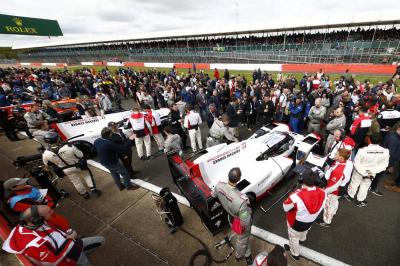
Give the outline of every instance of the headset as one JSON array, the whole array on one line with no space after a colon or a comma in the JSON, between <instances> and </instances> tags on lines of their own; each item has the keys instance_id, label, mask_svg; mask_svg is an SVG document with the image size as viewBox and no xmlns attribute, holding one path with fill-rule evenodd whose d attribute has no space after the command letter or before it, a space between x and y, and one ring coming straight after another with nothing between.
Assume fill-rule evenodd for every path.
<instances>
[{"instance_id":1,"label":"headset","mask_svg":"<svg viewBox=\"0 0 400 266\"><path fill-rule=\"evenodd\" d=\"M38 206L37 205L33 205L30 209L31 215L30 213L31 218L30 219L30 223L32 223L32 225L28 225L26 222L27 216L22 213L20 217L19 225L20 223L20 225L30 229L36 229L43 225L45 221L45 218L39 215L38 208Z\"/></svg>"}]
</instances>

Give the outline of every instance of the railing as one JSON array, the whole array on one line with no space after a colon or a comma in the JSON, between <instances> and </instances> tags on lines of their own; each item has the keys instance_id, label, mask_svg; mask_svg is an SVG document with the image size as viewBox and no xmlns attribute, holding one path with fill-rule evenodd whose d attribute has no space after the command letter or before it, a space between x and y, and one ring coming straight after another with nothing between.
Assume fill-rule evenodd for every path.
<instances>
[{"instance_id":1,"label":"railing","mask_svg":"<svg viewBox=\"0 0 400 266\"><path fill-rule=\"evenodd\" d=\"M243 62L273 62L296 63L335 63L339 62L354 63L381 63L385 61L389 62L398 60L400 52L400 40L394 41L377 41L373 42L361 41L342 43L319 43L297 44L278 44L274 45L262 44L233 46L213 47L206 46L202 47L175 47L159 48L137 49L121 49L99 50L87 50L81 49L69 50L43 51L33 52L29 55L25 54L20 56L21 59L32 60L38 60L49 59L67 62L71 61L96 60L110 60L110 58L117 58L122 61L131 60L139 60L143 61L154 60L158 61L169 60L177 61L178 59L186 61L202 60L198 62L218 62L222 61Z\"/></svg>"}]
</instances>

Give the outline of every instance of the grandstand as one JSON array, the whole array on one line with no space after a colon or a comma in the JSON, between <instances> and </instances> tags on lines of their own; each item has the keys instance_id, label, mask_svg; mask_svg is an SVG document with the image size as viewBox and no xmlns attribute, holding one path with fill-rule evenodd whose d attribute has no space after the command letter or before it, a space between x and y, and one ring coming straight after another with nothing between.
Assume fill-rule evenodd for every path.
<instances>
[{"instance_id":1,"label":"grandstand","mask_svg":"<svg viewBox=\"0 0 400 266\"><path fill-rule=\"evenodd\" d=\"M56 45L33 47L22 47L16 48L20 61L39 62L62 62L72 64L84 61L121 61L154 62L239 63L364 63L390 64L396 61L400 61L400 20L391 20L389 21L380 21L327 25L302 26L290 28L276 28L246 31L236 31L174 35L166 36L154 34L150 36L118 40L75 43L61 43Z\"/></svg>"}]
</instances>

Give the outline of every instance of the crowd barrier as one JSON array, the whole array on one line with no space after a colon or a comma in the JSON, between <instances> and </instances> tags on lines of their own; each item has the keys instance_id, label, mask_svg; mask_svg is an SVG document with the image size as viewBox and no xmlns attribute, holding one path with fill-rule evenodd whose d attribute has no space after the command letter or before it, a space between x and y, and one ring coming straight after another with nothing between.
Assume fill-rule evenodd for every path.
<instances>
[{"instance_id":1,"label":"crowd barrier","mask_svg":"<svg viewBox=\"0 0 400 266\"><path fill-rule=\"evenodd\" d=\"M220 70L228 69L229 70L234 70L251 71L261 69L262 71L283 72L298 72L302 73L309 72L314 73L322 69L324 73L344 73L348 68L351 73L362 74L391 75L396 71L396 64L390 65L368 64L245 64L223 63L167 63L145 62L116 62L96 61L94 62L81 62L81 66L105 66L128 67L168 68L174 67L178 69L191 69L196 68L196 70L212 70L216 68ZM66 63L30 63L22 62L18 65L25 66L37 67L46 66L62 67L69 65Z\"/></svg>"}]
</instances>

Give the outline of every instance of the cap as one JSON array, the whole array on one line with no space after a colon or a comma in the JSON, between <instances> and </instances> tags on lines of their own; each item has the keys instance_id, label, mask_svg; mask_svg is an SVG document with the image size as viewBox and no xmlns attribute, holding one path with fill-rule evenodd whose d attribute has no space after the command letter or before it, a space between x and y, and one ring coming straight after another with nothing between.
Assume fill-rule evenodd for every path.
<instances>
[{"instance_id":1,"label":"cap","mask_svg":"<svg viewBox=\"0 0 400 266\"><path fill-rule=\"evenodd\" d=\"M7 180L3 183L4 189L8 189L8 190L18 185L21 185L26 184L29 179L30 178L11 178Z\"/></svg>"}]
</instances>

